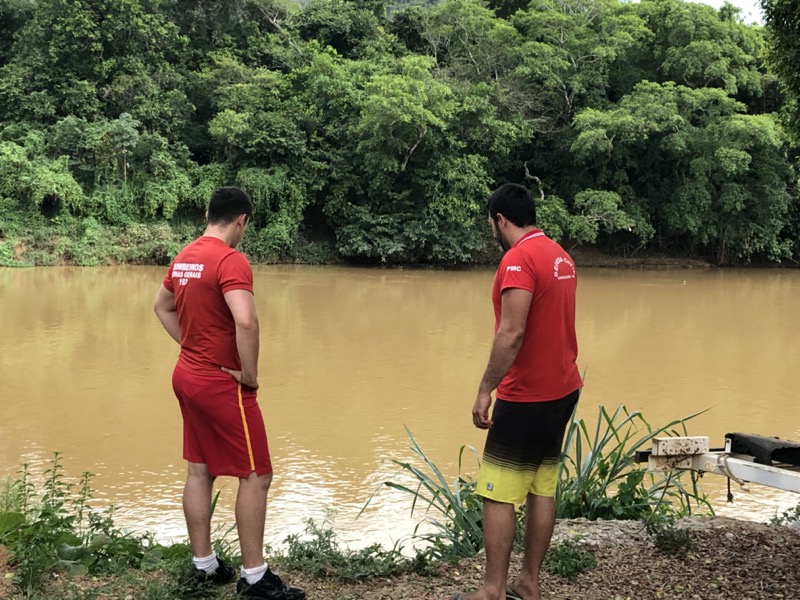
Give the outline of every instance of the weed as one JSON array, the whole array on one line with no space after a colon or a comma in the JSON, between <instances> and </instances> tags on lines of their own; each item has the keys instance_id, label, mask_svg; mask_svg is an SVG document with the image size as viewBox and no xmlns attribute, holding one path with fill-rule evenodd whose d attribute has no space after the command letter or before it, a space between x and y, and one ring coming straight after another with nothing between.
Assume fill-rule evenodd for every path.
<instances>
[{"instance_id":1,"label":"weed","mask_svg":"<svg viewBox=\"0 0 800 600\"><path fill-rule=\"evenodd\" d=\"M0 542L7 547L15 570L15 581L25 595L29 595L41 585L43 575L60 570L73 575L116 571L131 566L138 566L145 551L143 540L122 533L113 525L113 508L103 512L95 512L89 504L92 494L89 484L92 474L83 473L77 494L72 493L73 484L65 480L60 453L56 452L44 474L41 496L37 498L36 487L31 483L28 465L23 465L20 478L5 489L3 505L7 509L0 514Z\"/></svg>"},{"instance_id":2,"label":"weed","mask_svg":"<svg viewBox=\"0 0 800 600\"><path fill-rule=\"evenodd\" d=\"M647 522L645 526L646 530L653 538L655 546L658 550L667 555L681 557L685 555L693 546L693 540L689 530L676 527L674 520L666 518L654 518Z\"/></svg>"},{"instance_id":3,"label":"weed","mask_svg":"<svg viewBox=\"0 0 800 600\"><path fill-rule=\"evenodd\" d=\"M772 517L768 522L770 525L781 526L791 525L800 521L800 502L795 507L783 512L780 516Z\"/></svg>"},{"instance_id":4,"label":"weed","mask_svg":"<svg viewBox=\"0 0 800 600\"><path fill-rule=\"evenodd\" d=\"M0 513L10 513L12 512L19 513L23 510L22 505L24 501L20 487L19 481L8 477L0 479Z\"/></svg>"},{"instance_id":5,"label":"weed","mask_svg":"<svg viewBox=\"0 0 800 600\"><path fill-rule=\"evenodd\" d=\"M550 548L547 553L544 560L543 567L547 572L561 577L570 581L574 581L578 574L589 570L593 568L597 565L597 561L594 555L586 551L582 550L572 541L563 541Z\"/></svg>"},{"instance_id":6,"label":"weed","mask_svg":"<svg viewBox=\"0 0 800 600\"><path fill-rule=\"evenodd\" d=\"M336 536L332 529L316 525L313 520L308 520L304 538L295 534L286 537L287 550L285 555L276 557L286 568L301 570L316 577L334 577L344 582L352 583L375 577L383 577L393 575L407 570L409 566L398 548L386 552L378 543L359 550L342 549L336 540Z\"/></svg>"}]
</instances>

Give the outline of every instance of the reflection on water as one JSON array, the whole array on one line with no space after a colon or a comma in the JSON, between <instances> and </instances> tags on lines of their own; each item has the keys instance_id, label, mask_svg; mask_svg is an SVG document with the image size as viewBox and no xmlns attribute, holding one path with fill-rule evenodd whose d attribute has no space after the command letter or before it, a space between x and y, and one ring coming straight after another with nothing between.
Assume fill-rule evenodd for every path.
<instances>
[{"instance_id":1,"label":"reflection on water","mask_svg":"<svg viewBox=\"0 0 800 600\"><path fill-rule=\"evenodd\" d=\"M355 517L383 480L402 480L392 459L411 459L406 425L430 457L453 477L461 445L481 447L483 434L471 426L470 410L491 342L493 319L489 298L492 269L456 272L279 266L255 268L256 297L262 328L260 401L265 414L276 471L269 509L268 541L274 543L303 530L306 519L330 520L343 542L358 545L375 542L390 543L413 531L409 499L395 491L383 488L359 518ZM63 453L67 473L77 479L85 469L94 472L99 504L115 503L119 521L130 529L155 531L164 540L184 537L180 500L185 466L181 458L180 417L169 383L177 347L161 329L150 308L163 268L92 268L0 269L0 406L0 475L11 474L24 462L41 467L57 449ZM699 410L710 409L689 423L690 435L710 435L712 445L721 445L725 432L742 430L800 440L799 405L793 383L800 359L795 331L800 330L800 312L794 309L800 288L800 271L622 271L582 269L578 303L579 364L587 379L578 415L593 423L599 406L624 404L657 426ZM718 512L762 520L797 502L795 496L755 485L750 493L734 490L735 504L725 507L725 479L708 475L702 482ZM236 481L223 480L218 522L231 523ZM464 471L474 474L475 462L469 459Z\"/></svg>"}]
</instances>

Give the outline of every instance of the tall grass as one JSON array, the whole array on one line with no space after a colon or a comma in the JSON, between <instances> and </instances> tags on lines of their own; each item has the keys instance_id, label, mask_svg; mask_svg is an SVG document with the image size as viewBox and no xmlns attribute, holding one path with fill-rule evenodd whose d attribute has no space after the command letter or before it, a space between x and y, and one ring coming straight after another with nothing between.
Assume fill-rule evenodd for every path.
<instances>
[{"instance_id":1,"label":"tall grass","mask_svg":"<svg viewBox=\"0 0 800 600\"><path fill-rule=\"evenodd\" d=\"M592 435L584 419L573 419L567 430L559 470L556 498L556 513L558 518L617 519L645 519L656 513L663 516L680 517L691 513L694 505L713 513L713 509L698 486L695 473L688 473L689 487L684 486L685 473L672 473L658 476L640 467L636 460L636 452L650 448L655 437L687 435L686 422L706 411L701 411L654 429L639 412L630 412L621 404L611 415L603 406L599 407L597 420Z\"/></svg>"},{"instance_id":2,"label":"tall grass","mask_svg":"<svg viewBox=\"0 0 800 600\"><path fill-rule=\"evenodd\" d=\"M684 474L652 475L636 463L636 452L648 448L655 436L687 435L686 422L703 412L698 412L655 429L637 412L630 412L622 405L611 414L601 406L592 434L583 419L573 419L566 432L556 494L556 509L558 518L625 519L676 518L692 512L693 506L714 513L692 473L689 485L683 483ZM426 518L415 527L412 538L428 545L431 556L440 560L453 560L476 555L483 546L482 517L482 498L476 494L475 481L462 473L464 454L470 452L479 461L475 449L469 446L461 446L458 457L458 473L452 484L424 452L410 430L406 427L413 453L422 461L420 467L407 461L393 460L403 473L411 478L412 484L385 481L383 485L413 496L411 512L422 509ZM518 510L518 529L525 523ZM434 527L432 532L422 530L425 525Z\"/></svg>"},{"instance_id":3,"label":"tall grass","mask_svg":"<svg viewBox=\"0 0 800 600\"><path fill-rule=\"evenodd\" d=\"M383 482L385 486L411 495L413 499L411 509L412 514L419 508L427 515L425 520L415 527L412 538L428 546L428 553L434 560L453 560L474 555L483 547L482 518L482 500L475 492L475 481L462 475L463 460L466 452L472 454L477 462L477 453L473 447L465 445L460 448L458 458L458 475L451 485L434 462L424 452L409 429L404 427L411 441L411 449L423 463L424 467L418 467L410 462L395 460L391 461L412 477L416 483L414 487L392 481ZM424 525L432 526L433 531L421 531ZM362 509L366 508L373 498L373 494Z\"/></svg>"}]
</instances>

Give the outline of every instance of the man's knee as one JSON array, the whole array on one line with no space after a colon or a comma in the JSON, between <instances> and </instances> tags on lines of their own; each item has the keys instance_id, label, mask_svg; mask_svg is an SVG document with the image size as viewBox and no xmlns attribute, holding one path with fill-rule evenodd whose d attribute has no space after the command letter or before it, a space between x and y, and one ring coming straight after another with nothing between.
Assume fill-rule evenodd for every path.
<instances>
[{"instance_id":1,"label":"man's knee","mask_svg":"<svg viewBox=\"0 0 800 600\"><path fill-rule=\"evenodd\" d=\"M213 482L216 477L211 475L206 464L188 462L187 475L191 478L206 480Z\"/></svg>"},{"instance_id":2,"label":"man's knee","mask_svg":"<svg viewBox=\"0 0 800 600\"><path fill-rule=\"evenodd\" d=\"M249 487L259 489L266 491L268 490L271 484L273 475L270 473L259 475L254 471L246 478L240 478L240 487Z\"/></svg>"}]
</instances>

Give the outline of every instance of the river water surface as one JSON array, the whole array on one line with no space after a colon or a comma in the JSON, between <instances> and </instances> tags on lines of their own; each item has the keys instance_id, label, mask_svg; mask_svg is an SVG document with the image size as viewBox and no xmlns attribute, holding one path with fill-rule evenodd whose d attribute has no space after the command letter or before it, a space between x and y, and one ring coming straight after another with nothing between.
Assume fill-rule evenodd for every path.
<instances>
[{"instance_id":1,"label":"river water surface","mask_svg":"<svg viewBox=\"0 0 800 600\"><path fill-rule=\"evenodd\" d=\"M267 541L277 545L290 533L302 533L307 519L328 520L341 542L356 546L377 542L387 545L411 533L423 514L409 515L410 498L380 484L387 480L407 482L392 461L412 459L406 427L448 478L456 474L460 446L481 447L484 434L472 427L470 410L491 343L493 323L490 294L493 269L462 271L385 270L335 267L259 266L254 268L257 305L261 322L260 401L265 416L276 473L268 512ZM56 450L62 453L66 474L76 481L84 470L93 472L98 506L116 505L117 523L136 532L152 531L163 541L183 540L184 527L180 504L185 465L181 457L180 414L169 383L178 348L161 328L150 307L165 269L152 267L0 269L0 476L14 476L23 462L40 474ZM720 270L632 271L583 269L579 271L578 323L579 365L587 380L577 415L594 425L599 407L638 409L654 427L705 408L710 410L689 422L689 434L710 436L712 446L721 446L726 432L739 430L800 440L797 374L800 367L800 270ZM734 488L735 502L725 505L725 479L708 474L702 482L717 512L761 521L797 503L795 495L753 485L747 493ZM235 481L222 479L216 523L231 525ZM474 476L476 462L467 452L462 470ZM357 517L367 500L380 488L367 509Z\"/></svg>"}]
</instances>

